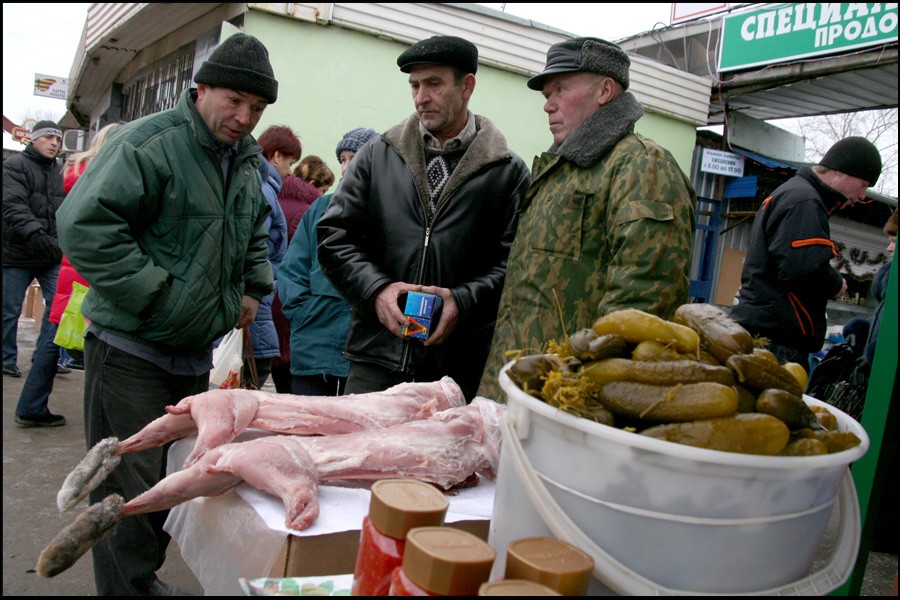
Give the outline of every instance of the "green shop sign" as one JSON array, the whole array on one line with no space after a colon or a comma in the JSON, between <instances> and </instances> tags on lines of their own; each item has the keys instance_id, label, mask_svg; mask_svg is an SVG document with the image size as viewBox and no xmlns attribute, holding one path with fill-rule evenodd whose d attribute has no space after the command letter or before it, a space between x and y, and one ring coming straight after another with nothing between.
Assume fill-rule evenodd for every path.
<instances>
[{"instance_id":1,"label":"green shop sign","mask_svg":"<svg viewBox=\"0 0 900 600\"><path fill-rule=\"evenodd\" d=\"M719 68L722 72L839 52L898 41L898 3L791 3L787 4L768 5L758 10L729 15L724 18Z\"/></svg>"}]
</instances>

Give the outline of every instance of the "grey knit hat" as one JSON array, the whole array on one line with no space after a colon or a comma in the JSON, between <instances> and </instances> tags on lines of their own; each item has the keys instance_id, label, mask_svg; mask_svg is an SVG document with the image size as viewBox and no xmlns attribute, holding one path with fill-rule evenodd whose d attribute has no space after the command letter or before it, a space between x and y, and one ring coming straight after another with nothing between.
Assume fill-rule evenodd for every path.
<instances>
[{"instance_id":1,"label":"grey knit hat","mask_svg":"<svg viewBox=\"0 0 900 600\"><path fill-rule=\"evenodd\" d=\"M560 73L577 72L590 72L608 76L620 83L626 90L629 86L629 76L630 60L626 52L616 44L598 38L586 37L578 37L554 44L548 49L545 70L527 81L527 86L533 90L542 90L544 81L547 76Z\"/></svg>"},{"instance_id":2,"label":"grey knit hat","mask_svg":"<svg viewBox=\"0 0 900 600\"><path fill-rule=\"evenodd\" d=\"M202 83L254 94L266 98L271 105L277 98L278 83L274 76L267 49L257 38L243 33L237 33L223 41L200 67L194 78L195 83Z\"/></svg>"},{"instance_id":3,"label":"grey knit hat","mask_svg":"<svg viewBox=\"0 0 900 600\"><path fill-rule=\"evenodd\" d=\"M876 183L882 171L882 159L879 151L875 145L865 138L855 136L842 139L834 144L826 153L819 164L826 167L866 181L871 186Z\"/></svg>"},{"instance_id":4,"label":"grey knit hat","mask_svg":"<svg viewBox=\"0 0 900 600\"><path fill-rule=\"evenodd\" d=\"M378 132L373 129L361 127L348 131L337 145L336 150L336 157L340 162L340 156L343 151L351 151L355 153L368 141L374 137L379 136Z\"/></svg>"},{"instance_id":5,"label":"grey knit hat","mask_svg":"<svg viewBox=\"0 0 900 600\"><path fill-rule=\"evenodd\" d=\"M32 129L30 137L32 141L44 136L55 136L61 139L62 137L62 132L60 127L56 122L49 120L44 120L36 122Z\"/></svg>"}]
</instances>

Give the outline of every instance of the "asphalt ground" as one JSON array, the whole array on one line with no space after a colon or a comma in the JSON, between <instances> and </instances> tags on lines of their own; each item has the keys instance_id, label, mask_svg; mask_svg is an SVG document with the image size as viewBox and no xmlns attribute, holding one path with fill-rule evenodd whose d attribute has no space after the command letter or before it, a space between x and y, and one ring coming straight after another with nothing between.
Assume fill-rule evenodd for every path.
<instances>
[{"instance_id":1,"label":"asphalt ground","mask_svg":"<svg viewBox=\"0 0 900 600\"><path fill-rule=\"evenodd\" d=\"M19 322L18 347L21 379L3 375L3 596L96 596L91 553L87 552L69 569L53 578L42 578L32 571L42 549L87 506L87 499L69 513L61 514L56 506L56 495L67 475L86 454L84 430L83 403L84 372L76 370L56 376L49 406L52 413L66 416L66 423L63 427L41 428L22 428L14 423L15 407L26 378L38 332L34 327L34 320L22 317ZM169 547L166 561L158 573L161 580L196 595L203 595L203 588L183 560L177 544L172 542Z\"/></svg>"},{"instance_id":2,"label":"asphalt ground","mask_svg":"<svg viewBox=\"0 0 900 600\"><path fill-rule=\"evenodd\" d=\"M89 551L69 569L51 579L41 578L32 571L42 549L87 506L86 501L70 513L60 514L56 506L56 495L64 479L85 454L83 419L83 370L57 375L49 406L52 413L65 415L67 421L64 426L51 428L21 428L14 423L15 407L30 365L30 359L37 337L33 319L22 317L19 322L19 367L23 373L22 378L3 377L3 596L96 596L91 555ZM894 589L898 566L897 555L871 552L869 557L866 575L861 592L862 596L889 596L896 593ZM169 547L167 561L157 574L164 582L196 595L203 595L203 589L184 560L176 543L172 542Z\"/></svg>"}]
</instances>

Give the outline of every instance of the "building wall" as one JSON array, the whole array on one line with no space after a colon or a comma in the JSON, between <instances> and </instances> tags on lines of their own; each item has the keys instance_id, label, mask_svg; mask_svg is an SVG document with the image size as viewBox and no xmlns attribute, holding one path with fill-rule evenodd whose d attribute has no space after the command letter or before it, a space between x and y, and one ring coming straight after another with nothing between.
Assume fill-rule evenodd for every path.
<instances>
[{"instance_id":1,"label":"building wall","mask_svg":"<svg viewBox=\"0 0 900 600\"><path fill-rule=\"evenodd\" d=\"M344 133L352 128L365 126L384 131L413 113L414 109L406 75L396 66L396 59L408 45L387 40L368 33L310 22L250 9L244 16L243 31L259 38L269 50L274 72L279 82L278 101L267 109L254 133L259 136L269 125L282 124L292 127L300 138L306 155L320 155L339 177L340 170L333 150ZM530 165L533 157L548 148L552 141L541 94L526 88L526 75L481 64L478 71L476 89L470 104L470 109L491 119L506 136L512 149ZM637 131L655 140L671 151L685 172L689 172L695 139L693 124L649 112L637 123Z\"/></svg>"}]
</instances>

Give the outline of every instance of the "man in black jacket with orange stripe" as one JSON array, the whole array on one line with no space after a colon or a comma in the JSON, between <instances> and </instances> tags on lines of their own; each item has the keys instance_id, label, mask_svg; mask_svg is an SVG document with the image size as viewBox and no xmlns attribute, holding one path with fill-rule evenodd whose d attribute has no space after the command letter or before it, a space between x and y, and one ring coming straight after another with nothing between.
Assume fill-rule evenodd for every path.
<instances>
[{"instance_id":1,"label":"man in black jacket with orange stripe","mask_svg":"<svg viewBox=\"0 0 900 600\"><path fill-rule=\"evenodd\" d=\"M879 150L863 137L848 137L834 144L816 166L801 168L795 176L780 186L762 204L753 223L750 242L742 274L742 281L731 316L752 334L770 339L768 347L781 362L797 362L809 370L808 354L822 348L826 332L826 306L829 299L836 298L847 289L847 283L830 261L839 255L831 239L828 219L834 212L865 198L867 188L875 184L881 173L882 162Z\"/></svg>"}]
</instances>

